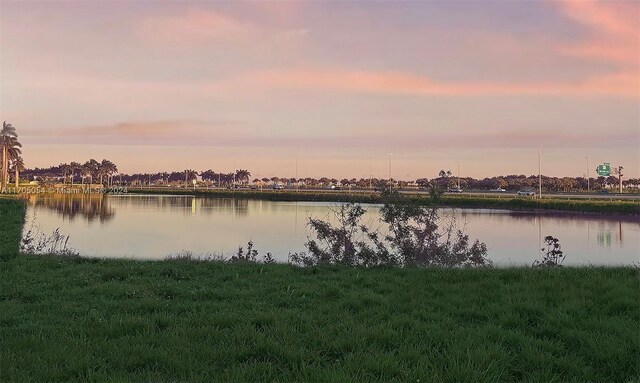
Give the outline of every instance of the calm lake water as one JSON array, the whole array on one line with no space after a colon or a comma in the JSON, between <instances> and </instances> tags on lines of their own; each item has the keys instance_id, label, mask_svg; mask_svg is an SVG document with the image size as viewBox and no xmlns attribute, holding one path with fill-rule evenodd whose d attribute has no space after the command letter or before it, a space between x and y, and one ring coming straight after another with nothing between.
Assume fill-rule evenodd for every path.
<instances>
[{"instance_id":1,"label":"calm lake water","mask_svg":"<svg viewBox=\"0 0 640 383\"><path fill-rule=\"evenodd\" d=\"M278 261L286 261L289 252L302 251L309 232L306 225L309 216L327 218L334 203L302 202L279 202L237 199L206 198L185 196L103 195L32 195L29 200L26 228L30 227L32 221L45 233L50 233L58 227L63 234L69 235L71 247L85 256L148 259L160 259L185 251L200 254L212 253L229 255L252 239L261 255L270 251ZM465 225L471 240L479 239L487 244L489 255L496 265L530 265L539 255L543 237L549 234L559 238L565 252L567 265L627 265L640 263L640 217L559 214L482 209L441 209L442 214L453 214L459 226ZM378 227L378 205L365 205L368 211L363 222Z\"/></svg>"}]
</instances>

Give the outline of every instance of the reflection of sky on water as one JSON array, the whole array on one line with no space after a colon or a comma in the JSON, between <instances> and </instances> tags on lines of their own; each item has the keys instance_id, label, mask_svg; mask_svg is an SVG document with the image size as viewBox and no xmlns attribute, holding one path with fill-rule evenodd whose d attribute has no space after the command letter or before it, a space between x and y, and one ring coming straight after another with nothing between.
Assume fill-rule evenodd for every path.
<instances>
[{"instance_id":1,"label":"reflection of sky on water","mask_svg":"<svg viewBox=\"0 0 640 383\"><path fill-rule=\"evenodd\" d=\"M113 257L160 258L186 250L196 253L231 253L251 239L262 253L269 251L279 260L286 260L289 252L304 250L304 243L309 233L305 225L310 216L328 218L331 203L306 202L280 202L238 199L198 198L187 196L155 196L133 195L107 196L45 196L30 199L28 218L36 211L38 223L45 233L59 227L62 233L70 235L73 247L86 255ZM497 264L531 264L538 255L545 235L552 235L559 238L567 257L566 264L628 264L640 262L640 219L636 216L612 216L524 212L478 209L443 209L441 214L453 214L459 226L464 226L471 239L479 239L487 244L490 258ZM373 227L379 227L377 206L368 204L364 222Z\"/></svg>"}]
</instances>

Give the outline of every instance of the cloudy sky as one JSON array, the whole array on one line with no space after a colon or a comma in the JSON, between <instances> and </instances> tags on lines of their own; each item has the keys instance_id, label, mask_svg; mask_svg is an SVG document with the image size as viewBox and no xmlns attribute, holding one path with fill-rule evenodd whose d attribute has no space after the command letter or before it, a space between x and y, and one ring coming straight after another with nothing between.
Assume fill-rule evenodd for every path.
<instances>
[{"instance_id":1,"label":"cloudy sky","mask_svg":"<svg viewBox=\"0 0 640 383\"><path fill-rule=\"evenodd\" d=\"M505 174L537 174L537 149L542 146L543 174L583 176L588 155L591 168L604 161L624 165L629 177L640 177L640 2L572 0L526 1L319 2L97 1L0 1L0 116L18 128L27 166L47 166L64 162L109 158L125 172L194 168L224 170L247 168L256 176L294 176L297 162L298 176L387 177L390 152L393 178L435 177L440 169L456 170L458 161L462 175L477 177Z\"/></svg>"}]
</instances>

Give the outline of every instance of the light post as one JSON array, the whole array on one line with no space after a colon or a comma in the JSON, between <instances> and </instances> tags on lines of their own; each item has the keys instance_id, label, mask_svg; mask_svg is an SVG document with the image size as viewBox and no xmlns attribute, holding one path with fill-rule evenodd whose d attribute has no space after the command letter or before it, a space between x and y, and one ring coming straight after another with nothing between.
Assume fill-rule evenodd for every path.
<instances>
[{"instance_id":1,"label":"light post","mask_svg":"<svg viewBox=\"0 0 640 383\"><path fill-rule=\"evenodd\" d=\"M541 170L541 146L539 146L538 149L538 161L539 179L539 199L543 198L542 197L542 189Z\"/></svg>"},{"instance_id":2,"label":"light post","mask_svg":"<svg viewBox=\"0 0 640 383\"><path fill-rule=\"evenodd\" d=\"M388 163L388 167L389 181L390 188L392 188L392 184L391 167L391 157L392 153L389 153Z\"/></svg>"},{"instance_id":3,"label":"light post","mask_svg":"<svg viewBox=\"0 0 640 383\"><path fill-rule=\"evenodd\" d=\"M589 166L589 159L587 155L586 160L586 175L587 181L588 193L590 193L590 183Z\"/></svg>"},{"instance_id":4,"label":"light post","mask_svg":"<svg viewBox=\"0 0 640 383\"><path fill-rule=\"evenodd\" d=\"M460 189L460 166L459 161L455 161L457 162L457 188Z\"/></svg>"},{"instance_id":5,"label":"light post","mask_svg":"<svg viewBox=\"0 0 640 383\"><path fill-rule=\"evenodd\" d=\"M197 181L198 180L194 179L192 181L193 186L193 190L196 191L196 187Z\"/></svg>"},{"instance_id":6,"label":"light post","mask_svg":"<svg viewBox=\"0 0 640 383\"><path fill-rule=\"evenodd\" d=\"M623 172L622 174L623 167L621 166L618 167L619 183L619 193L622 193L622 182Z\"/></svg>"}]
</instances>

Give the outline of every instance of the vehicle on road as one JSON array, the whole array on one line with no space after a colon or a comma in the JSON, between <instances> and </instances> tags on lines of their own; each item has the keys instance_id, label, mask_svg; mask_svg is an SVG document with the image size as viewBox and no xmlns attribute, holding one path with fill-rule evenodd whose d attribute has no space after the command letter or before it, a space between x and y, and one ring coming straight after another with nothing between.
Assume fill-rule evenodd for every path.
<instances>
[{"instance_id":1,"label":"vehicle on road","mask_svg":"<svg viewBox=\"0 0 640 383\"><path fill-rule=\"evenodd\" d=\"M524 189L517 192L518 197L519 196L535 196L535 192L532 190Z\"/></svg>"},{"instance_id":2,"label":"vehicle on road","mask_svg":"<svg viewBox=\"0 0 640 383\"><path fill-rule=\"evenodd\" d=\"M277 185L273 185L273 190L283 190L284 188L284 186L283 185L275 184Z\"/></svg>"},{"instance_id":3,"label":"vehicle on road","mask_svg":"<svg viewBox=\"0 0 640 383\"><path fill-rule=\"evenodd\" d=\"M451 188L447 189L447 192L452 193L462 193L463 191L463 189L459 188Z\"/></svg>"},{"instance_id":4,"label":"vehicle on road","mask_svg":"<svg viewBox=\"0 0 640 383\"><path fill-rule=\"evenodd\" d=\"M491 189L490 192L506 192L506 189L500 188L494 188L496 189Z\"/></svg>"},{"instance_id":5,"label":"vehicle on road","mask_svg":"<svg viewBox=\"0 0 640 383\"><path fill-rule=\"evenodd\" d=\"M600 190L596 193L599 194L610 194L610 192L608 190L604 189Z\"/></svg>"}]
</instances>

